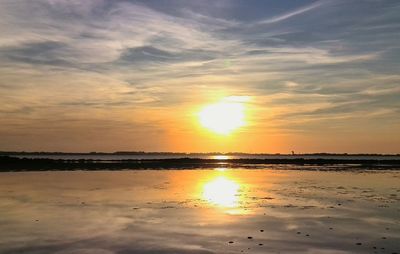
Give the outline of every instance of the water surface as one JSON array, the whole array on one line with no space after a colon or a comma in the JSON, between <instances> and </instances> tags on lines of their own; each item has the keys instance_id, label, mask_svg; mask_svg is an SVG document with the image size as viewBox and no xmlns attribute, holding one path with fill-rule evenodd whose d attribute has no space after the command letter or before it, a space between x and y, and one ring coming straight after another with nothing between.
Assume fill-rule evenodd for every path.
<instances>
[{"instance_id":1,"label":"water surface","mask_svg":"<svg viewBox=\"0 0 400 254\"><path fill-rule=\"evenodd\" d=\"M247 154L229 155L219 154L221 155L198 154L131 154L127 155L121 154L22 154L10 155L19 158L28 158L32 159L45 158L50 159L77 160L81 159L88 160L125 160L168 159L190 158L209 159L223 160L232 159L319 159L358 160L400 160L400 155L328 155L283 155Z\"/></svg>"},{"instance_id":2,"label":"water surface","mask_svg":"<svg viewBox=\"0 0 400 254\"><path fill-rule=\"evenodd\" d=\"M280 170L228 170L221 168L208 170L112 171L97 171L0 173L0 253L179 253L400 253L400 171L369 171L335 172Z\"/></svg>"}]
</instances>

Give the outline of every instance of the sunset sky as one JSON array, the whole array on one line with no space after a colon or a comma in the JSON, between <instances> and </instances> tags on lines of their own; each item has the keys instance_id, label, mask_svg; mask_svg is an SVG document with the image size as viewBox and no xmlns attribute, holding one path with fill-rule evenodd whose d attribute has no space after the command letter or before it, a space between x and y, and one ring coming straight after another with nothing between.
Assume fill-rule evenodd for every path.
<instances>
[{"instance_id":1,"label":"sunset sky","mask_svg":"<svg viewBox=\"0 0 400 254\"><path fill-rule=\"evenodd\" d=\"M300 152L400 153L400 1L344 0L310 1L274 1L242 0L201 1L151 0L147 1L67 0L1 0L0 6L0 150L51 151L77 152L134 150L184 152L252 152L281 153Z\"/></svg>"}]
</instances>

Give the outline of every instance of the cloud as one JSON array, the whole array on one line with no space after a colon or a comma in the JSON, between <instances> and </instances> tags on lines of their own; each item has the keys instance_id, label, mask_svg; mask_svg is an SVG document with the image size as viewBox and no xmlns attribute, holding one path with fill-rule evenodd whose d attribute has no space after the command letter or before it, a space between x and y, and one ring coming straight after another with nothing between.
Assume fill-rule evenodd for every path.
<instances>
[{"instance_id":1,"label":"cloud","mask_svg":"<svg viewBox=\"0 0 400 254\"><path fill-rule=\"evenodd\" d=\"M323 1L317 1L311 4L292 11L285 13L281 15L272 17L258 22L258 24L269 24L278 22L283 21L290 18L297 16L317 8L322 5Z\"/></svg>"},{"instance_id":2,"label":"cloud","mask_svg":"<svg viewBox=\"0 0 400 254\"><path fill-rule=\"evenodd\" d=\"M223 1L216 3L175 2L167 4L144 1L106 1L102 0L84 1L65 0L15 1L7 0L0 3L0 97L3 107L0 112L4 125L26 121L26 133L34 134L40 124L39 119L54 118L60 123L68 123L69 115L79 111L79 118L95 115L99 118L118 117L129 124L131 116L143 124L147 118L139 114L139 110L174 112L213 100L215 96L252 96L252 103L262 111L274 108L281 117L292 109L283 104L298 105L296 115L304 115L318 122L324 110L333 109L327 115L340 117L340 105L353 105L353 99L370 102L347 108L349 112L359 112L360 107L374 111L395 113L399 103L387 94L397 94L398 80L388 81L398 70L398 12L400 4L388 1L370 1L359 4L347 1L307 1L301 6L297 3L253 3L245 6L240 2ZM168 126L158 126L163 122L177 117L171 114L167 118L158 113L152 116L159 119L146 125L167 130Z\"/></svg>"}]
</instances>

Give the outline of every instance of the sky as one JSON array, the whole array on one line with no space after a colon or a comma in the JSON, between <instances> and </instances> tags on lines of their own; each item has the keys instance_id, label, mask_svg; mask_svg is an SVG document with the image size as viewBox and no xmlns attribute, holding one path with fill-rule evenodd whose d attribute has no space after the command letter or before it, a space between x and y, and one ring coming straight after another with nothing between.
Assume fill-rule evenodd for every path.
<instances>
[{"instance_id":1,"label":"sky","mask_svg":"<svg viewBox=\"0 0 400 254\"><path fill-rule=\"evenodd\" d=\"M289 1L227 0L214 1L152 0L145 1L69 0L0 0L0 151L62 151L66 152L111 151L138 151L286 153L297 152L400 153L400 1L356 0ZM212 132L199 123L199 113L203 108L221 101L232 101L245 107L246 124L226 135Z\"/></svg>"}]
</instances>

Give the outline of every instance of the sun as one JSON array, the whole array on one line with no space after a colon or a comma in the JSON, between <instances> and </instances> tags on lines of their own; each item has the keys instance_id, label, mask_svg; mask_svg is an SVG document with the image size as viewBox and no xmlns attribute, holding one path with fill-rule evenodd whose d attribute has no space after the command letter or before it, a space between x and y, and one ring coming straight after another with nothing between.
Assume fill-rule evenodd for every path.
<instances>
[{"instance_id":1,"label":"sun","mask_svg":"<svg viewBox=\"0 0 400 254\"><path fill-rule=\"evenodd\" d=\"M220 134L225 135L229 134L235 130L245 125L245 108L242 102L238 102L222 101L217 103L208 105L201 110L199 114L199 119L202 126L216 133Z\"/></svg>"}]
</instances>

